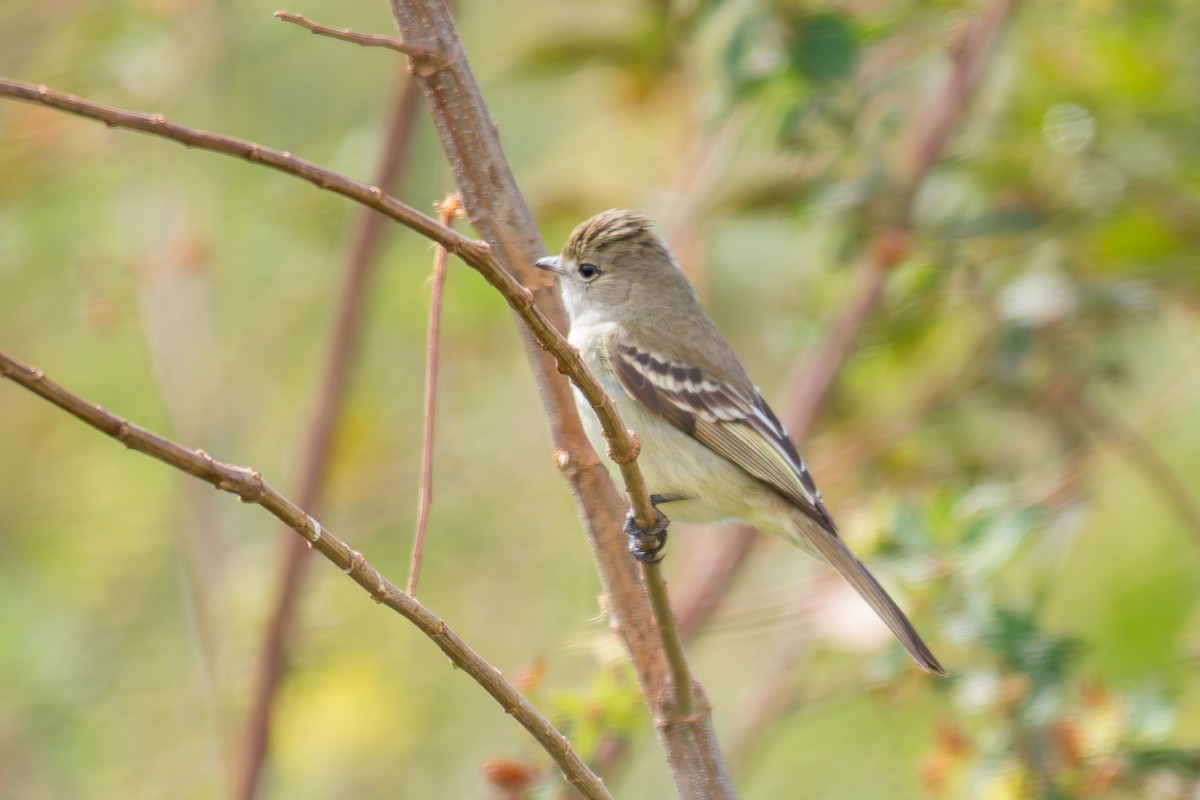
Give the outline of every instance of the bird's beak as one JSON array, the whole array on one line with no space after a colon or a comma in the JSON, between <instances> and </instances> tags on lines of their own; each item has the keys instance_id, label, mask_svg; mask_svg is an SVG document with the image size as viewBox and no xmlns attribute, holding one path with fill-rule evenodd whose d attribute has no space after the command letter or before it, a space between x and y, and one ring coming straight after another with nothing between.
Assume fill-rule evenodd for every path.
<instances>
[{"instance_id":1,"label":"bird's beak","mask_svg":"<svg viewBox=\"0 0 1200 800\"><path fill-rule=\"evenodd\" d=\"M534 267L555 273L561 276L566 274L559 264L559 256L547 256L534 261Z\"/></svg>"}]
</instances>

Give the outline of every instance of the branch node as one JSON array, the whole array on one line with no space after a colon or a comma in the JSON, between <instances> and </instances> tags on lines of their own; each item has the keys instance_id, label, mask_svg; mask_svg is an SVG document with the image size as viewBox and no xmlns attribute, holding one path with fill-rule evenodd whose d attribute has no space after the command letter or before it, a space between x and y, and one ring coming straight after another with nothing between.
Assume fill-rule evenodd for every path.
<instances>
[{"instance_id":1,"label":"branch node","mask_svg":"<svg viewBox=\"0 0 1200 800\"><path fill-rule=\"evenodd\" d=\"M378 581L375 593L371 594L376 603L383 604L387 598L387 583L382 573L378 573Z\"/></svg>"},{"instance_id":2,"label":"branch node","mask_svg":"<svg viewBox=\"0 0 1200 800\"><path fill-rule=\"evenodd\" d=\"M456 62L454 57L437 51L405 44L405 51L409 58L409 72L418 78L429 78L441 71L448 69Z\"/></svg>"},{"instance_id":3,"label":"branch node","mask_svg":"<svg viewBox=\"0 0 1200 800\"><path fill-rule=\"evenodd\" d=\"M449 220L463 218L464 214L464 210L461 196L457 193L451 193L442 200L434 203L434 208L444 217L443 224L449 224Z\"/></svg>"},{"instance_id":4,"label":"branch node","mask_svg":"<svg viewBox=\"0 0 1200 800\"><path fill-rule=\"evenodd\" d=\"M534 306L535 301L533 292L527 287L521 285L521 294L523 309L521 310L526 311Z\"/></svg>"},{"instance_id":5,"label":"branch node","mask_svg":"<svg viewBox=\"0 0 1200 800\"><path fill-rule=\"evenodd\" d=\"M244 494L238 494L243 503L259 503L265 493L265 484L260 472L252 468L243 468L241 469L250 487Z\"/></svg>"},{"instance_id":6,"label":"branch node","mask_svg":"<svg viewBox=\"0 0 1200 800\"><path fill-rule=\"evenodd\" d=\"M380 186L372 185L368 188L368 192L373 199L377 202L383 201L384 193Z\"/></svg>"},{"instance_id":7,"label":"branch node","mask_svg":"<svg viewBox=\"0 0 1200 800\"><path fill-rule=\"evenodd\" d=\"M323 532L320 522L310 515L306 515L306 519L309 526L311 527L313 534L311 538L307 537L308 542L308 546L310 549L321 539Z\"/></svg>"},{"instance_id":8,"label":"branch node","mask_svg":"<svg viewBox=\"0 0 1200 800\"><path fill-rule=\"evenodd\" d=\"M555 354L556 362L556 368L559 373L572 378L573 372L573 367L571 361L581 360L581 356L577 347L568 344L564 347L571 356L570 360L565 359L561 356ZM595 404L591 404L593 408L598 410L609 400L605 394L604 400L599 405ZM542 343L543 349L550 350L550 347L546 343Z\"/></svg>"},{"instance_id":9,"label":"branch node","mask_svg":"<svg viewBox=\"0 0 1200 800\"><path fill-rule=\"evenodd\" d=\"M613 441L608 442L607 452L609 457L616 463L620 465L631 463L637 458L640 453L640 439L633 430L627 429L627 433L629 437L630 444L629 451L622 453L616 452Z\"/></svg>"},{"instance_id":10,"label":"branch node","mask_svg":"<svg viewBox=\"0 0 1200 800\"><path fill-rule=\"evenodd\" d=\"M361 567L365 561L365 559L361 552L350 550L350 556L346 567L343 568L343 572L348 575L352 575L355 570L361 568Z\"/></svg>"},{"instance_id":11,"label":"branch node","mask_svg":"<svg viewBox=\"0 0 1200 800\"><path fill-rule=\"evenodd\" d=\"M490 244L482 240L473 240L472 244L481 258L488 261L494 261Z\"/></svg>"}]
</instances>

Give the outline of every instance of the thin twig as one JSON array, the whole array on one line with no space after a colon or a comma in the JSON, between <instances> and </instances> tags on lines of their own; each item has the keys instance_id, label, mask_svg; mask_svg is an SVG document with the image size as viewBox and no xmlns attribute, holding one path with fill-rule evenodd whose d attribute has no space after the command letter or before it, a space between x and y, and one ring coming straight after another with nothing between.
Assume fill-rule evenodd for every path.
<instances>
[{"instance_id":1,"label":"thin twig","mask_svg":"<svg viewBox=\"0 0 1200 800\"><path fill-rule=\"evenodd\" d=\"M344 268L339 299L324 365L315 382L316 400L306 427L302 446L296 496L298 505L318 514L334 435L363 318L363 304L381 240L385 216L363 208ZM260 645L254 688L235 761L234 796L238 800L252 800L256 795L266 758L273 708L287 650L291 624L295 616L307 560L303 543L291 538L280 539L275 595ZM405 154L409 148L420 99L414 83L402 69L397 77L397 93L375 179L376 186L392 186L398 182Z\"/></svg>"},{"instance_id":2,"label":"thin twig","mask_svg":"<svg viewBox=\"0 0 1200 800\"><path fill-rule=\"evenodd\" d=\"M526 728L558 765L569 781L591 798L611 798L600 779L594 775L573 751L568 740L489 664L446 626L445 622L388 580L355 551L305 511L272 488L256 470L217 461L203 451L186 448L112 414L74 394L46 378L44 374L0 350L0 374L128 447L240 497L243 502L259 505L301 536L304 540L363 588L373 600L398 612L423 632L461 669L491 695L504 710Z\"/></svg>"},{"instance_id":3,"label":"thin twig","mask_svg":"<svg viewBox=\"0 0 1200 800\"><path fill-rule=\"evenodd\" d=\"M328 37L366 47L380 47L398 52L415 59L429 58L430 54L426 51L412 47L393 37L355 32L348 29L336 29L315 23L300 15L289 13L281 10L275 12L274 16L282 21L294 24L306 29L314 34Z\"/></svg>"},{"instance_id":4,"label":"thin twig","mask_svg":"<svg viewBox=\"0 0 1200 800\"><path fill-rule=\"evenodd\" d=\"M360 182L285 152L247 141L193 129L165 120L161 115L149 115L90 102L40 86L0 79L0 97L8 97L40 104L117 127L146 133L194 147L235 157L297 177L373 209L442 246L480 273L500 294L527 326L539 344L555 359L559 370L578 387L598 416L613 459L617 461L640 525L651 530L655 517L645 482L635 461L639 448L631 432L623 425L610 399L583 363L577 351L534 303L532 292L520 284L498 261L487 243L470 239L384 192L380 187Z\"/></svg>"},{"instance_id":5,"label":"thin twig","mask_svg":"<svg viewBox=\"0 0 1200 800\"><path fill-rule=\"evenodd\" d=\"M674 714L685 718L691 714L693 709L693 686L684 648L678 629L661 569L658 564L643 565L643 577L663 644L670 675Z\"/></svg>"},{"instance_id":6,"label":"thin twig","mask_svg":"<svg viewBox=\"0 0 1200 800\"><path fill-rule=\"evenodd\" d=\"M424 404L424 423L417 519L410 564L407 592L415 597L421 567L423 550L432 498L432 466L434 437L442 296L445 281L448 253L444 247L437 246L434 255L428 333ZM439 220L443 225L450 225L451 221L462 214L461 199L456 195L451 195L438 204Z\"/></svg>"}]
</instances>

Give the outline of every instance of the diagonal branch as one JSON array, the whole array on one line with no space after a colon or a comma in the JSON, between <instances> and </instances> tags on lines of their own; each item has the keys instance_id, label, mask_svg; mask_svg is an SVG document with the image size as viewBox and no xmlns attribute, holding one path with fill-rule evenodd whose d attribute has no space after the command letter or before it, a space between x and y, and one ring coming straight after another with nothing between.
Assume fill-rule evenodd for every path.
<instances>
[{"instance_id":1,"label":"diagonal branch","mask_svg":"<svg viewBox=\"0 0 1200 800\"><path fill-rule=\"evenodd\" d=\"M116 416L74 394L46 378L43 373L0 351L0 374L128 447L240 497L243 502L258 504L306 540L308 544L359 584L377 602L394 610L414 624L458 666L491 695L504 710L524 726L561 768L567 779L589 798L606 799L611 797L601 782L573 751L569 742L502 675L447 627L444 621L390 582L354 550L298 506L273 489L256 470L217 461L203 451L186 448Z\"/></svg>"},{"instance_id":2,"label":"diagonal branch","mask_svg":"<svg viewBox=\"0 0 1200 800\"><path fill-rule=\"evenodd\" d=\"M304 180L322 189L334 192L375 210L446 248L492 281L491 273L501 273L498 279L507 283L501 291L512 302L521 302L518 296L525 292L496 263L486 244L470 239L384 192L380 187L363 183L295 156L288 152L265 147L250 141L194 129L168 121L160 114L146 114L90 102L49 88L0 78L0 96L35 103L104 123L107 127L133 130L180 143L187 147L219 153L262 165Z\"/></svg>"},{"instance_id":3,"label":"diagonal branch","mask_svg":"<svg viewBox=\"0 0 1200 800\"><path fill-rule=\"evenodd\" d=\"M654 510L636 460L638 445L595 378L590 374L573 345L534 303L534 296L501 265L487 243L471 239L389 195L378 186L366 184L285 152L265 147L249 141L198 130L171 122L160 115L150 115L98 104L40 86L0 79L0 95L39 104L102 122L108 126L138 131L181 143L186 146L216 152L263 165L304 180L373 209L442 246L479 272L500 294L530 330L537 343L553 357L559 371L575 383L597 413L615 461L621 463L621 473L639 516L639 523L653 528Z\"/></svg>"},{"instance_id":4,"label":"diagonal branch","mask_svg":"<svg viewBox=\"0 0 1200 800\"><path fill-rule=\"evenodd\" d=\"M501 265L489 243L471 240L382 191L378 186L364 184L283 151L169 122L161 115L149 115L90 102L40 86L0 79L0 96L39 104L99 121L111 127L133 130L264 165L370 207L444 247L479 272L502 296L529 331L523 337L542 395L557 450L557 463L573 490L621 632L650 706L679 791L686 796L732 796L732 787L712 727L708 705L689 674L672 614L647 615L647 587L627 553L620 533L621 505L609 475L584 437L567 383L556 378L555 371L568 377L594 409L640 525L651 528L656 515L636 460L638 445L604 392L559 329L565 327L562 307L552 286L542 279L531 292ZM529 274L529 264L545 252L511 174L475 81L466 64L445 3L437 2L418 10L436 15L437 35L452 37L448 46L423 50L457 55L429 60L439 68L416 70L444 142L454 144L465 161L451 161L470 219L500 251L507 265ZM694 692L701 711L683 715L661 696L664 689L690 707ZM659 610L665 607L665 585L656 574L648 581ZM467 134L483 140L465 141ZM475 126L465 120L484 120ZM471 109L458 108L465 100Z\"/></svg>"}]
</instances>

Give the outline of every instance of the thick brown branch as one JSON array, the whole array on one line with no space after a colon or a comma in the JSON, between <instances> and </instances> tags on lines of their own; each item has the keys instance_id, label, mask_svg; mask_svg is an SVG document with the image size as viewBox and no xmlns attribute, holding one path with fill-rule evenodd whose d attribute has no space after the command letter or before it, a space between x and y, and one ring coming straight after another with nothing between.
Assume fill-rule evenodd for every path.
<instances>
[{"instance_id":1,"label":"thick brown branch","mask_svg":"<svg viewBox=\"0 0 1200 800\"><path fill-rule=\"evenodd\" d=\"M547 309L564 328L561 305L552 287L544 281L536 286L537 298L500 265L490 246L461 235L371 185L364 184L289 154L242 140L187 128L161 117L95 104L39 86L0 79L0 95L37 103L120 127L263 164L354 200L380 212L447 248L476 270L497 289L528 328L527 351L538 377L563 471L575 492L619 625L646 696L663 719L677 713L657 698L661 689L692 683L676 677L687 674L686 662L675 657L683 648L661 645L662 635L673 636L674 618L653 619L647 615L644 588L619 536L620 505L609 477L585 440L566 384L554 379L554 371L570 377L596 411L611 452L621 464L621 474L640 525L652 527L655 514L635 458L637 444L576 352L538 306ZM447 146L469 217L510 266L528 275L531 262L545 252L509 169L490 118L466 62L445 4L439 1L394 8L403 29L406 18L416 36L404 36L424 51L445 54L436 69L416 70L443 141ZM707 714L684 717L685 723L658 727L680 793L686 796L731 796L732 788Z\"/></svg>"},{"instance_id":2,"label":"thick brown branch","mask_svg":"<svg viewBox=\"0 0 1200 800\"><path fill-rule=\"evenodd\" d=\"M732 785L714 735L707 706L690 715L679 715L672 700L671 684L692 684L673 676L686 675L686 662L667 655L675 648L664 645L662 632L674 631L671 616L651 618L637 568L626 550L621 532L621 503L607 474L583 434L568 385L555 374L555 364L540 351L549 339L534 329L536 339L525 337L527 354L539 386L561 469L571 486L616 619L643 692L661 725L656 725L678 793L683 797L732 797ZM446 55L447 68L417 75L469 218L492 247L499 261L532 284L537 304L563 329L566 324L561 302L548 276L531 274L531 262L546 252L505 156L497 131L464 54L451 16L443 0L391 0L391 6L404 41ZM640 525L650 526L655 517L643 479L632 458L636 443L618 423L615 412L601 393L581 383L580 388L599 416L612 453L618 462ZM568 360L551 350L559 370L575 379L576 353Z\"/></svg>"},{"instance_id":3,"label":"thick brown branch","mask_svg":"<svg viewBox=\"0 0 1200 800\"><path fill-rule=\"evenodd\" d=\"M429 610L390 582L365 559L306 512L272 488L256 470L219 462L203 451L186 448L116 416L74 394L46 378L43 373L0 351L0 374L125 445L241 498L243 502L259 505L301 536L306 542L360 585L377 602L394 610L414 624L457 665L493 697L502 708L528 730L562 770L567 779L589 798L611 798L604 786L573 751L570 744L497 670L468 646Z\"/></svg>"}]
</instances>

